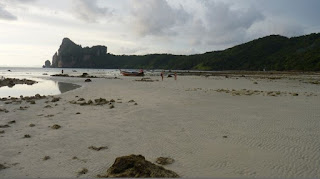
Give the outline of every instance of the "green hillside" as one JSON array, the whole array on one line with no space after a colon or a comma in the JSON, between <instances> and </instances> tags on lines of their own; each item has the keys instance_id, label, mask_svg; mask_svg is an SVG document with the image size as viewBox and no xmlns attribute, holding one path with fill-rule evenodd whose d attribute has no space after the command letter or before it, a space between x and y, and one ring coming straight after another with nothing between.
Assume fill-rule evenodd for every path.
<instances>
[{"instance_id":1,"label":"green hillside","mask_svg":"<svg viewBox=\"0 0 320 179\"><path fill-rule=\"evenodd\" d=\"M292 70L303 71L320 71L320 34L312 34L303 36L290 38L277 35L273 35L262 38L243 44L221 51L208 52L203 54L191 55L152 54L139 56L133 55L117 55L96 53L94 49L83 48L73 43L67 42L63 43L60 48L58 54L54 60L53 67L68 67L89 68L121 68L136 69L140 68L147 69L170 69L193 70L269 70L288 71ZM65 52L64 48L72 49ZM60 66L56 64L60 61Z\"/></svg>"}]
</instances>

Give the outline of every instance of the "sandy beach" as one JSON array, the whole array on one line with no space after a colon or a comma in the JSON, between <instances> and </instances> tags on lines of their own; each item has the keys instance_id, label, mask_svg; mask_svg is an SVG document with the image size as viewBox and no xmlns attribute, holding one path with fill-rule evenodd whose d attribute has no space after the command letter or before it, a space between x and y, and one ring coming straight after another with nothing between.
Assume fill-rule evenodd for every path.
<instances>
[{"instance_id":1,"label":"sandy beach","mask_svg":"<svg viewBox=\"0 0 320 179\"><path fill-rule=\"evenodd\" d=\"M134 80L139 78L121 77L117 79L97 78L86 84L82 78L68 78L50 77L55 80L81 85L80 88L55 96L61 98L58 102L52 102L52 97L36 100L34 105L27 102L4 104L8 101L0 101L0 108L7 109L7 113L0 111L0 132L0 163L7 168L0 170L0 178L21 177L39 178L52 177L95 177L100 174L104 174L117 157L133 154L140 154L153 163L159 157L172 157L176 162L163 167L176 172L182 177L298 177L315 178L320 177L320 85L310 83L310 81L319 81L320 75L295 75L288 76L284 74L279 78L271 78L252 75L244 76L179 76L177 81L172 78L165 78L163 82L158 76L149 77L155 82L140 82ZM80 97L87 101L102 98L116 101L110 105L80 105ZM106 147L99 151L90 149L90 146ZM88 170L84 175L78 174L84 167ZM60 129L53 129L53 125L60 125ZM28 106L24 111L19 108Z\"/></svg>"}]
</instances>

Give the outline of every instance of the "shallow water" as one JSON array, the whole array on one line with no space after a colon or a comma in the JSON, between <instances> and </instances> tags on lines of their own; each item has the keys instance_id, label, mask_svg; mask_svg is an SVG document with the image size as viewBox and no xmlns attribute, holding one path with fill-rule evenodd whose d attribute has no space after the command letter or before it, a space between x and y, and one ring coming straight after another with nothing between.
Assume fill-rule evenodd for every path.
<instances>
[{"instance_id":1,"label":"shallow water","mask_svg":"<svg viewBox=\"0 0 320 179\"><path fill-rule=\"evenodd\" d=\"M67 92L68 91L81 87L81 86L75 84L59 82L51 80L36 78L27 78L33 80L39 82L32 85L20 84L18 84L10 88L6 86L2 87L0 87L0 97L9 97L7 96L15 97L19 97L20 95L27 96L34 96L35 94L46 95L55 95Z\"/></svg>"},{"instance_id":2,"label":"shallow water","mask_svg":"<svg viewBox=\"0 0 320 179\"><path fill-rule=\"evenodd\" d=\"M0 67L0 78L1 76L8 77L24 77L22 78L31 77L49 77L50 75L57 74L61 74L62 69L66 75L67 74L71 76L78 76L84 74L82 73L87 73L93 76L106 77L114 76L118 76L120 75L120 71L115 69L85 69L67 68L61 69L63 68L33 68L13 67Z\"/></svg>"},{"instance_id":3,"label":"shallow water","mask_svg":"<svg viewBox=\"0 0 320 179\"><path fill-rule=\"evenodd\" d=\"M38 83L31 85L24 85L18 84L11 88L7 87L0 87L0 97L8 97L6 96L19 97L20 95L27 96L32 96L36 94L45 95L55 95L63 93L81 87L78 85L50 80L50 75L57 74L61 74L62 69L64 72L64 74L68 74L71 76L78 76L84 74L82 73L87 73L93 76L106 77L117 76L121 75L120 74L119 70L101 69L78 69L70 68L66 69L56 68L39 68L17 67L0 67L0 77L10 78L27 79L37 81Z\"/></svg>"}]
</instances>

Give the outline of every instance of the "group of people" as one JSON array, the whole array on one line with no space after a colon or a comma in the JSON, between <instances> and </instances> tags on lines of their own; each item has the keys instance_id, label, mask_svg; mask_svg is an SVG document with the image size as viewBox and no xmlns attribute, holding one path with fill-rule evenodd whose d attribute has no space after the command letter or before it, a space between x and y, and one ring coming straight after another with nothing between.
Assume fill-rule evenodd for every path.
<instances>
[{"instance_id":1,"label":"group of people","mask_svg":"<svg viewBox=\"0 0 320 179\"><path fill-rule=\"evenodd\" d=\"M164 76L164 72L162 71L160 75L162 79L163 82ZM178 73L174 72L174 79L177 80L177 74Z\"/></svg>"}]
</instances>

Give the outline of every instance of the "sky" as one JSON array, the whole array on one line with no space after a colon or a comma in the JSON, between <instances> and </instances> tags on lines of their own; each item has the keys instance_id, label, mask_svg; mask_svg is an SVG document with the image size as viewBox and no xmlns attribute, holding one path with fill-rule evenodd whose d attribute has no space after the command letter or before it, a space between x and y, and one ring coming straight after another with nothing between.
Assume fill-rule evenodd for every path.
<instances>
[{"instance_id":1,"label":"sky","mask_svg":"<svg viewBox=\"0 0 320 179\"><path fill-rule=\"evenodd\" d=\"M277 34L290 37L320 32L320 0L314 0L53 0L0 0L0 66L42 66L45 60L50 60L59 47L64 37L68 37L77 44L84 46L104 45L108 47L108 52L119 55L125 54L129 55L136 54L164 53L181 54L195 54L224 49L258 38L273 34Z\"/></svg>"}]
</instances>

